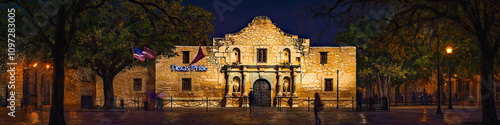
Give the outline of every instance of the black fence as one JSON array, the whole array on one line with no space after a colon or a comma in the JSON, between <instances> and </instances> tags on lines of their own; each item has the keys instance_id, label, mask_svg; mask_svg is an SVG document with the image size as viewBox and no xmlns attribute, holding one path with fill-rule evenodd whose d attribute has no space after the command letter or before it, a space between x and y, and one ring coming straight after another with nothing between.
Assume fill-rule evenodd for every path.
<instances>
[{"instance_id":1,"label":"black fence","mask_svg":"<svg viewBox=\"0 0 500 125\"><path fill-rule=\"evenodd\" d=\"M216 107L220 106L220 101L221 103L222 99L214 98L210 99L209 97L195 98L184 98L168 97L163 99L151 100L147 101L142 98L129 98L115 99L114 102L115 106L121 108L127 108L132 110L143 111L166 111L170 110L172 112L174 111L174 107L177 108L184 108L183 112L186 109L197 110L197 111L201 108L205 108L205 111L209 111L209 107ZM98 101L98 106L93 106L96 107L102 107L104 99L97 99Z\"/></svg>"},{"instance_id":2,"label":"black fence","mask_svg":"<svg viewBox=\"0 0 500 125\"><path fill-rule=\"evenodd\" d=\"M7 105L7 100L2 98L1 100L0 98L0 106L2 107L6 107Z\"/></svg>"},{"instance_id":3,"label":"black fence","mask_svg":"<svg viewBox=\"0 0 500 125\"><path fill-rule=\"evenodd\" d=\"M142 98L117 98L113 101L116 107L129 109L131 111L167 111L174 112L176 108L180 111L204 111L208 112L209 108L218 107L223 107L224 98L213 98L206 97L190 98L169 97L153 101L146 101ZM314 106L314 97L301 98L295 97L277 97L274 102L279 102L274 105L278 111L283 111L282 108L285 107L292 109L296 108L297 109L304 110L304 102L307 106L307 111L311 111ZM336 108L349 109L354 112L357 108L356 101L353 96L351 99L322 99L322 102L329 105L325 105L326 108ZM391 103L389 99L363 99L361 106L359 109L364 110L390 110L390 103ZM237 103L240 103L239 108L244 111L248 111L248 97L230 97L236 99ZM96 99L98 103L98 105L91 108L102 107L104 99ZM302 107L292 107L294 105L300 106Z\"/></svg>"},{"instance_id":4,"label":"black fence","mask_svg":"<svg viewBox=\"0 0 500 125\"><path fill-rule=\"evenodd\" d=\"M82 90L81 93L81 109L89 109L93 108L94 101L92 96L93 94L91 90Z\"/></svg>"},{"instance_id":5,"label":"black fence","mask_svg":"<svg viewBox=\"0 0 500 125\"><path fill-rule=\"evenodd\" d=\"M363 98L362 101L361 107L355 106L361 110L390 110L391 99L381 98L373 99L369 99Z\"/></svg>"}]
</instances>

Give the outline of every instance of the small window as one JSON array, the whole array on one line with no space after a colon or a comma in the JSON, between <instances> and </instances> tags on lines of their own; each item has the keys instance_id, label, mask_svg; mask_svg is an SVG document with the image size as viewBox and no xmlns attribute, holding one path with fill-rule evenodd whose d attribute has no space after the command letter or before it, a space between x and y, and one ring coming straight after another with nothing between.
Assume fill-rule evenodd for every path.
<instances>
[{"instance_id":1,"label":"small window","mask_svg":"<svg viewBox=\"0 0 500 125\"><path fill-rule=\"evenodd\" d=\"M327 91L333 91L333 81L332 83L333 79L325 79L325 83L324 81L325 85L325 86L324 90Z\"/></svg>"},{"instance_id":2,"label":"small window","mask_svg":"<svg viewBox=\"0 0 500 125\"><path fill-rule=\"evenodd\" d=\"M240 61L240 50L238 48L234 48L233 51L232 59L233 61L231 62L235 63L239 63Z\"/></svg>"},{"instance_id":3,"label":"small window","mask_svg":"<svg viewBox=\"0 0 500 125\"><path fill-rule=\"evenodd\" d=\"M191 84L192 86L191 82L191 78L182 78L182 91L191 91L192 89Z\"/></svg>"},{"instance_id":4,"label":"small window","mask_svg":"<svg viewBox=\"0 0 500 125\"><path fill-rule=\"evenodd\" d=\"M257 62L259 63L263 63L267 62L267 49L258 49L257 56Z\"/></svg>"},{"instance_id":5,"label":"small window","mask_svg":"<svg viewBox=\"0 0 500 125\"><path fill-rule=\"evenodd\" d=\"M189 60L190 55L189 57L189 51L182 51L183 56L182 54L183 57L182 62L184 64L189 64L190 63Z\"/></svg>"},{"instance_id":6,"label":"small window","mask_svg":"<svg viewBox=\"0 0 500 125\"><path fill-rule=\"evenodd\" d=\"M142 91L142 79L133 79L133 90L136 91Z\"/></svg>"},{"instance_id":7,"label":"small window","mask_svg":"<svg viewBox=\"0 0 500 125\"><path fill-rule=\"evenodd\" d=\"M327 52L320 52L320 58L321 56L320 61L321 64L326 64L327 62Z\"/></svg>"},{"instance_id":8,"label":"small window","mask_svg":"<svg viewBox=\"0 0 500 125\"><path fill-rule=\"evenodd\" d=\"M296 62L299 63L300 63L300 57L296 57Z\"/></svg>"},{"instance_id":9,"label":"small window","mask_svg":"<svg viewBox=\"0 0 500 125\"><path fill-rule=\"evenodd\" d=\"M289 49L288 48L284 49L283 54L283 60L284 58L283 63L288 64L286 63L290 63L291 57L291 53Z\"/></svg>"}]
</instances>

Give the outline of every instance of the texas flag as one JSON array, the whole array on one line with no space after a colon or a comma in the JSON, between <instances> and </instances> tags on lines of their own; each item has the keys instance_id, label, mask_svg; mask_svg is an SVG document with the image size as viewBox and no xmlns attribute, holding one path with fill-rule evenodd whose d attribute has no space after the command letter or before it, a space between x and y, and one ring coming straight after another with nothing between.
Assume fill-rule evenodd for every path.
<instances>
[{"instance_id":1,"label":"texas flag","mask_svg":"<svg viewBox=\"0 0 500 125\"><path fill-rule=\"evenodd\" d=\"M139 60L144 62L146 57L143 55L143 51L137 48L133 47L134 51L133 57Z\"/></svg>"},{"instance_id":2,"label":"texas flag","mask_svg":"<svg viewBox=\"0 0 500 125\"><path fill-rule=\"evenodd\" d=\"M199 61L200 60L206 56L204 55L202 50L200 45L197 53L195 57L190 64L190 65L195 63Z\"/></svg>"},{"instance_id":3,"label":"texas flag","mask_svg":"<svg viewBox=\"0 0 500 125\"><path fill-rule=\"evenodd\" d=\"M156 57L156 52L155 52L152 50L146 47L144 47L144 51L142 51L142 53L146 58L153 59Z\"/></svg>"}]
</instances>

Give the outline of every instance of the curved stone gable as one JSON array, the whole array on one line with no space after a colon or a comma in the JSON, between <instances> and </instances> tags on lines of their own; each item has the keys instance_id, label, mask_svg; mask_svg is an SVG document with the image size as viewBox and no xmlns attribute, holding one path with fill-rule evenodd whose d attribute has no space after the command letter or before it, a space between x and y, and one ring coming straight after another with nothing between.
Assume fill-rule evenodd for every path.
<instances>
[{"instance_id":1,"label":"curved stone gable","mask_svg":"<svg viewBox=\"0 0 500 125\"><path fill-rule=\"evenodd\" d=\"M224 39L228 44L237 45L294 45L299 39L297 35L288 34L284 32L273 23L268 17L264 16L258 16L253 19L251 23L248 24L248 27L243 28L243 29L236 33L230 34L226 34Z\"/></svg>"}]
</instances>

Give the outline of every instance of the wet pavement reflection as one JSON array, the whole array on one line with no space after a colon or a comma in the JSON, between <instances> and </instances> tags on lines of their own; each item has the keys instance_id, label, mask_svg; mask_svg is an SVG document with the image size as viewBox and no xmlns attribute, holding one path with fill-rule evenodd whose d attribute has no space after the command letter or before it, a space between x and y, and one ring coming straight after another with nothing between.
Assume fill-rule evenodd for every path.
<instances>
[{"instance_id":1,"label":"wet pavement reflection","mask_svg":"<svg viewBox=\"0 0 500 125\"><path fill-rule=\"evenodd\" d=\"M203 108L194 108L174 109L173 113L168 110L162 112L152 111L139 111L131 110L127 112L88 112L66 111L65 114L66 123L71 125L76 124L98 124L102 125L111 124L123 124L127 125L138 124L314 124L314 115L312 111L307 111L307 108L285 108L281 111L278 111L277 108L264 108L256 107L253 112L245 111L241 108L210 108L208 112ZM480 110L465 110L461 109L447 110L443 110L444 114L440 115L435 114L436 110L429 107L413 107L406 109L396 109L389 111L372 111L356 112L349 109L342 109L328 108L319 114L324 124L454 124L466 122L480 122ZM16 117L14 118L7 116L8 109L1 108L0 112L3 116L0 119L0 124L48 124L49 114L49 110L39 111L24 111L22 110L16 111Z\"/></svg>"}]
</instances>

